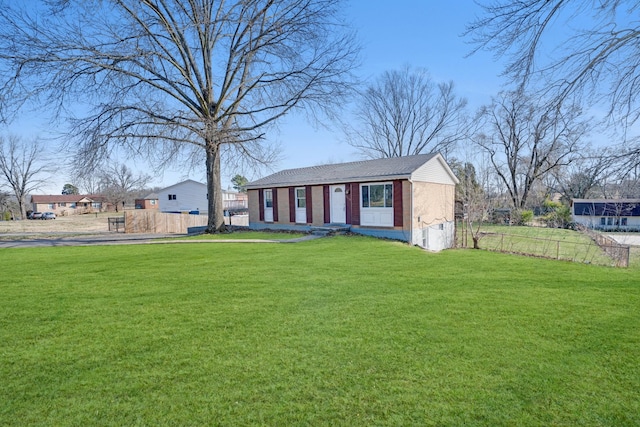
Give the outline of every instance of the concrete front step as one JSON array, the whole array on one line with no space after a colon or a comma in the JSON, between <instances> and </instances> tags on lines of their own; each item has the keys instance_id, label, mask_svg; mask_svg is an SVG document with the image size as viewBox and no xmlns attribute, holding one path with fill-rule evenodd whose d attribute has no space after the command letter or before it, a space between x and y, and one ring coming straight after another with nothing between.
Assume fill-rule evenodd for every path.
<instances>
[{"instance_id":1,"label":"concrete front step","mask_svg":"<svg viewBox=\"0 0 640 427\"><path fill-rule=\"evenodd\" d=\"M310 230L312 234L323 235L344 234L350 230L350 226L346 225L328 225L326 226L312 226Z\"/></svg>"}]
</instances>

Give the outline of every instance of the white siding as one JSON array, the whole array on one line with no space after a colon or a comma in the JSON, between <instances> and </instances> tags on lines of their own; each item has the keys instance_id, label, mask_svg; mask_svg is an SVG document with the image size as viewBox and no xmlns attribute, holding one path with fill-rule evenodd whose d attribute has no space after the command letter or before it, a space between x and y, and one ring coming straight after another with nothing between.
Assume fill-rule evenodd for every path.
<instances>
[{"instance_id":1,"label":"white siding","mask_svg":"<svg viewBox=\"0 0 640 427\"><path fill-rule=\"evenodd\" d=\"M455 236L455 225L453 221L420 228L414 229L412 233L412 244L416 245L431 251L439 251L451 248L454 246Z\"/></svg>"},{"instance_id":2,"label":"white siding","mask_svg":"<svg viewBox=\"0 0 640 427\"><path fill-rule=\"evenodd\" d=\"M572 217L574 222L585 226L585 227L605 230L612 229L634 229L632 230L640 229L640 217L636 217L624 215L616 216L606 216L584 215L577 215L572 212ZM615 221L622 218L626 218L627 222L626 226L621 226L615 225ZM601 218L605 218L605 225L601 225ZM607 223L610 217L612 224Z\"/></svg>"},{"instance_id":3,"label":"white siding","mask_svg":"<svg viewBox=\"0 0 640 427\"><path fill-rule=\"evenodd\" d=\"M183 212L198 211L202 214L207 213L207 190L206 185L192 180L188 180L163 189L157 192L158 196L160 212ZM176 195L175 200L169 200L169 195Z\"/></svg>"},{"instance_id":4,"label":"white siding","mask_svg":"<svg viewBox=\"0 0 640 427\"><path fill-rule=\"evenodd\" d=\"M441 156L436 156L420 167L411 174L411 181L429 182L443 184L455 185L456 181L455 177Z\"/></svg>"}]
</instances>

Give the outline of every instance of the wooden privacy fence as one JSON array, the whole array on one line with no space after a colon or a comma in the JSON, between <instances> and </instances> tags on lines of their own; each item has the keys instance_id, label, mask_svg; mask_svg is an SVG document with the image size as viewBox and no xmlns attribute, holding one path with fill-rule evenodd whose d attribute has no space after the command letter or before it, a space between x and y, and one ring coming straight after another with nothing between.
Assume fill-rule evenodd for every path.
<instances>
[{"instance_id":1,"label":"wooden privacy fence","mask_svg":"<svg viewBox=\"0 0 640 427\"><path fill-rule=\"evenodd\" d=\"M140 210L129 210L124 212L125 224L125 233L144 233L167 234L186 234L189 227L207 226L207 215L197 215L174 213L163 213L155 211L138 209Z\"/></svg>"}]
</instances>

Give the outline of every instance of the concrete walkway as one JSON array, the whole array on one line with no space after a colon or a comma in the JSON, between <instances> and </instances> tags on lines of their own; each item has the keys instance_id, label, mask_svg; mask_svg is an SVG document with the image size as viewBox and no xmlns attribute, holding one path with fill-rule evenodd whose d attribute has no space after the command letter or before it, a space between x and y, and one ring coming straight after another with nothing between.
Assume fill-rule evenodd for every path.
<instances>
[{"instance_id":1,"label":"concrete walkway","mask_svg":"<svg viewBox=\"0 0 640 427\"><path fill-rule=\"evenodd\" d=\"M47 233L45 237L41 237L44 233L16 234L0 234L0 248L21 248L44 247L79 246L114 245L157 244L196 243L200 244L207 243L294 243L317 239L324 236L311 234L298 238L282 240L247 239L181 239L184 235L133 234L113 233L88 234L68 233Z\"/></svg>"}]
</instances>

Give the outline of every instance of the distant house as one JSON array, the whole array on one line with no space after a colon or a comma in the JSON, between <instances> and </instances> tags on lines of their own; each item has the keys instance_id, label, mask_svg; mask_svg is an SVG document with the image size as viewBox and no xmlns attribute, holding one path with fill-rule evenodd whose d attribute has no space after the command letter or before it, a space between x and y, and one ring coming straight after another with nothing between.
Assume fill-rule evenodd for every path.
<instances>
[{"instance_id":1,"label":"distant house","mask_svg":"<svg viewBox=\"0 0 640 427\"><path fill-rule=\"evenodd\" d=\"M606 230L632 230L636 231L640 230L640 199L573 199L571 203L571 208L572 218L574 222L593 229Z\"/></svg>"},{"instance_id":2,"label":"distant house","mask_svg":"<svg viewBox=\"0 0 640 427\"><path fill-rule=\"evenodd\" d=\"M249 196L249 229L310 230L316 227L343 225L356 233L400 240L431 250L440 250L454 246L454 210L455 186L458 181L440 153L419 155L284 170L250 183L246 186Z\"/></svg>"},{"instance_id":3,"label":"distant house","mask_svg":"<svg viewBox=\"0 0 640 427\"><path fill-rule=\"evenodd\" d=\"M59 216L99 212L115 211L115 207L108 203L104 196L96 195L31 195L31 207L34 212L53 212Z\"/></svg>"},{"instance_id":4,"label":"distant house","mask_svg":"<svg viewBox=\"0 0 640 427\"><path fill-rule=\"evenodd\" d=\"M208 206L207 185L190 179L170 186L158 191L157 195L160 211L164 212L179 213L190 213L207 214ZM223 190L223 205L226 213L236 210L247 209L247 198L246 194Z\"/></svg>"},{"instance_id":5,"label":"distant house","mask_svg":"<svg viewBox=\"0 0 640 427\"><path fill-rule=\"evenodd\" d=\"M151 193L143 198L135 199L134 203L136 209L159 209L159 204L158 195L155 193Z\"/></svg>"}]
</instances>

